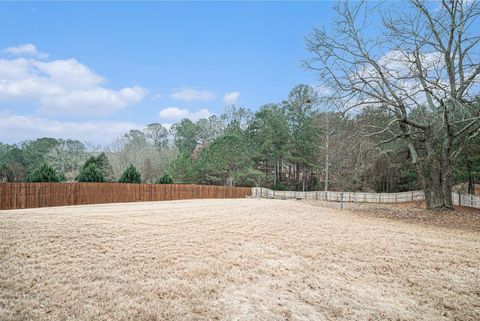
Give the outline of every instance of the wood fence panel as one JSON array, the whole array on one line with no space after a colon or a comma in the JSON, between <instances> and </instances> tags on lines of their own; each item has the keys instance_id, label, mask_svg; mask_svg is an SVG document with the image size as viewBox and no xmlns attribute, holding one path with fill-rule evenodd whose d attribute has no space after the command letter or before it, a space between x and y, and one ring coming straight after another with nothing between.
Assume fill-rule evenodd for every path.
<instances>
[{"instance_id":1,"label":"wood fence panel","mask_svg":"<svg viewBox=\"0 0 480 321\"><path fill-rule=\"evenodd\" d=\"M252 188L196 185L168 184L169 185L154 184L98 183L0 183L0 210L57 206L109 203L144 201L153 201L212 198L244 198L251 195Z\"/></svg>"}]
</instances>

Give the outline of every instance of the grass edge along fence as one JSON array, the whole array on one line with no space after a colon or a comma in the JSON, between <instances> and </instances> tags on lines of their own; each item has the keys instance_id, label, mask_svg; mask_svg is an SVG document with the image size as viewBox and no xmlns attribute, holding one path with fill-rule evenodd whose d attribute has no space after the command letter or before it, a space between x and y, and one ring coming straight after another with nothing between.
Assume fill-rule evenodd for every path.
<instances>
[{"instance_id":1,"label":"grass edge along fence","mask_svg":"<svg viewBox=\"0 0 480 321\"><path fill-rule=\"evenodd\" d=\"M253 187L251 193L252 197L257 198L290 199L304 199L319 200L339 202L343 200L343 202L383 203L390 204L409 202L420 201L425 200L425 195L423 191L414 191L395 193L377 193L355 192L313 191L308 192L294 191L277 191L266 188L258 187ZM480 208L480 196L467 194L452 193L453 201L454 205L458 205L475 208Z\"/></svg>"},{"instance_id":2,"label":"grass edge along fence","mask_svg":"<svg viewBox=\"0 0 480 321\"><path fill-rule=\"evenodd\" d=\"M45 207L79 205L113 203L193 199L226 198L244 198L251 195L251 188L202 185L174 184L137 184L115 183L0 183L0 210Z\"/></svg>"}]
</instances>

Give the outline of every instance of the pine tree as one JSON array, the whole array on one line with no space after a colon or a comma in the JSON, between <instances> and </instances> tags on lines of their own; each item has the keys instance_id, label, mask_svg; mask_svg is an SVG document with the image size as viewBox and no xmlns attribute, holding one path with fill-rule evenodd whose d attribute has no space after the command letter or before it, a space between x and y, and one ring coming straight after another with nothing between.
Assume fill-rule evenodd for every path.
<instances>
[{"instance_id":1,"label":"pine tree","mask_svg":"<svg viewBox=\"0 0 480 321\"><path fill-rule=\"evenodd\" d=\"M141 183L141 175L138 171L133 165L134 164L130 164L130 165L123 173L120 179L119 178L119 183Z\"/></svg>"},{"instance_id":2,"label":"pine tree","mask_svg":"<svg viewBox=\"0 0 480 321\"><path fill-rule=\"evenodd\" d=\"M60 180L59 176L53 167L47 164L47 163L43 163L39 166L29 175L28 180L31 182L59 182Z\"/></svg>"},{"instance_id":3,"label":"pine tree","mask_svg":"<svg viewBox=\"0 0 480 321\"><path fill-rule=\"evenodd\" d=\"M108 158L105 153L102 153L96 157L96 163L98 168L99 168L103 175L107 182L108 181L113 181L114 179L114 175L113 168Z\"/></svg>"},{"instance_id":4,"label":"pine tree","mask_svg":"<svg viewBox=\"0 0 480 321\"><path fill-rule=\"evenodd\" d=\"M167 173L166 173L162 175L157 182L157 184L173 184L174 182L172 177Z\"/></svg>"},{"instance_id":5,"label":"pine tree","mask_svg":"<svg viewBox=\"0 0 480 321\"><path fill-rule=\"evenodd\" d=\"M80 171L79 175L77 177L77 181L80 182L105 182L105 179L102 173L99 168L98 168L94 162L89 162L84 165Z\"/></svg>"}]
</instances>

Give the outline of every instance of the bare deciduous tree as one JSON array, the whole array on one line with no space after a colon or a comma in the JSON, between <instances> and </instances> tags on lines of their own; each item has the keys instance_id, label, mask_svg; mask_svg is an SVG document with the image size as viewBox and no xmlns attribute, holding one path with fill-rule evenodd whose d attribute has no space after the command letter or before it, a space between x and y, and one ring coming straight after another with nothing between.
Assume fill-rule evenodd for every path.
<instances>
[{"instance_id":1,"label":"bare deciduous tree","mask_svg":"<svg viewBox=\"0 0 480 321\"><path fill-rule=\"evenodd\" d=\"M314 57L305 63L307 67L318 71L320 78L335 93L329 98L342 102L345 109L352 110L369 106L387 110L392 119L386 127L379 130L374 134L390 134L389 138L381 142L386 143L401 139L407 144L411 160L415 165L426 193L428 208L452 208L452 169L456 158L466 143L479 134L480 122L480 111L478 98L480 69L479 56L480 27L477 21L480 10L480 3L476 1L458 1L426 2L412 0L410 10L395 10L390 2L386 8L377 5L373 7L366 3L356 3L352 5L345 3L334 5L338 15L333 31L316 29L307 40L307 47ZM376 20L381 21L383 32L372 33L371 23Z\"/></svg>"}]
</instances>

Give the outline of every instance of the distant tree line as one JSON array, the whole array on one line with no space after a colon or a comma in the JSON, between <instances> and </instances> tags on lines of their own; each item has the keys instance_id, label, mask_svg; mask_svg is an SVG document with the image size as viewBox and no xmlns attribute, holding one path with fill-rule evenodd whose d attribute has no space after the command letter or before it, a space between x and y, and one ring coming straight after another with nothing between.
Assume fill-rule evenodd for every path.
<instances>
[{"instance_id":1,"label":"distant tree line","mask_svg":"<svg viewBox=\"0 0 480 321\"><path fill-rule=\"evenodd\" d=\"M282 190L323 190L397 192L422 188L407 145L403 140L395 140L385 143L388 134L370 135L372 129L386 127L391 120L390 111L367 107L355 113L341 113L338 109L328 110L315 89L306 85L299 85L292 89L286 100L261 106L257 111L231 106L227 107L224 114L195 121L183 119L168 130L159 123L150 124L143 130L132 130L107 146L97 147L74 140L43 138L12 145L0 144L0 180L4 182L13 181L54 181L159 183L163 184L180 183L190 183L235 186L261 186ZM454 183L471 193L475 184L480 178L480 140L474 137L463 149L454 165Z\"/></svg>"}]
</instances>

